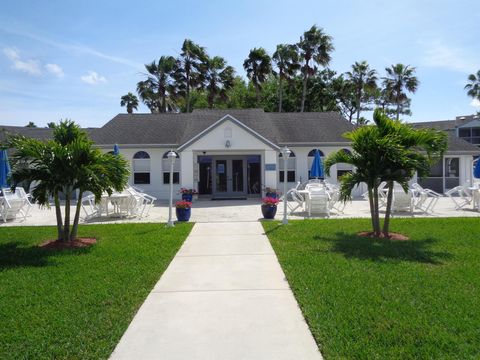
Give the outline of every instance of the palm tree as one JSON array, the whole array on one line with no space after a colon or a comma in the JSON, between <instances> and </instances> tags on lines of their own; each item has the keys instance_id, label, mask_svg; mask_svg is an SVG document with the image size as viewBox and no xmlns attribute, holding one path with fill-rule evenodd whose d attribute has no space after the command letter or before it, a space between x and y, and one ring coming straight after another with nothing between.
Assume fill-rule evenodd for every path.
<instances>
[{"instance_id":1,"label":"palm tree","mask_svg":"<svg viewBox=\"0 0 480 360\"><path fill-rule=\"evenodd\" d=\"M244 62L243 66L247 73L247 76L253 84L255 88L256 98L257 106L260 99L260 92L262 84L266 81L267 76L272 72L271 63L271 58L267 53L265 49L260 47L261 48L255 48L251 50L247 58Z\"/></svg>"},{"instance_id":2,"label":"palm tree","mask_svg":"<svg viewBox=\"0 0 480 360\"><path fill-rule=\"evenodd\" d=\"M208 106L211 110L215 105L215 101L219 98L224 101L227 99L227 92L233 85L235 72L233 67L227 65L226 60L219 56L214 56L216 57L206 59L203 70L205 79L205 86L207 93Z\"/></svg>"},{"instance_id":3,"label":"palm tree","mask_svg":"<svg viewBox=\"0 0 480 360\"><path fill-rule=\"evenodd\" d=\"M354 84L355 91L355 95L357 107L356 120L358 125L360 118L360 113L362 109L362 104L366 99L366 94L372 93L377 86L376 81L377 81L376 72L374 69L371 69L366 61L356 62L352 65L352 71L347 72L346 75L350 82Z\"/></svg>"},{"instance_id":4,"label":"palm tree","mask_svg":"<svg viewBox=\"0 0 480 360\"><path fill-rule=\"evenodd\" d=\"M476 99L480 101L480 70L478 70L476 74L470 74L468 77L469 83L465 85L464 89L467 90L467 94L474 99Z\"/></svg>"},{"instance_id":5,"label":"palm tree","mask_svg":"<svg viewBox=\"0 0 480 360\"><path fill-rule=\"evenodd\" d=\"M395 112L397 121L399 120L400 114L410 114L409 108L410 102L406 92L415 93L419 85L419 81L415 75L414 76L416 68L399 63L386 69L387 76L383 78L383 82L385 90L388 94L396 108Z\"/></svg>"},{"instance_id":6,"label":"palm tree","mask_svg":"<svg viewBox=\"0 0 480 360\"><path fill-rule=\"evenodd\" d=\"M299 60L298 49L296 45L286 44L278 44L272 58L276 67L278 72L273 73L277 75L279 80L278 87L278 112L282 112L283 100L283 80L290 80L297 72L300 68Z\"/></svg>"},{"instance_id":7,"label":"palm tree","mask_svg":"<svg viewBox=\"0 0 480 360\"><path fill-rule=\"evenodd\" d=\"M339 151L331 154L325 162L325 166L327 174L333 165L339 163L346 163L354 166L355 171L344 175L341 179L341 199L345 201L350 200L353 188L361 183L367 183L373 233L377 236L381 235L378 186L384 181L388 182L390 189L388 198L383 231L385 237L389 236L389 223L394 181L400 183L404 189L408 189L408 182L416 172L421 176L427 175L431 166L446 150L447 145L446 134L440 130L424 129L418 130L400 122L389 119L380 109L376 109L373 116L375 124L360 127L344 135L352 144L352 152Z\"/></svg>"},{"instance_id":8,"label":"palm tree","mask_svg":"<svg viewBox=\"0 0 480 360\"><path fill-rule=\"evenodd\" d=\"M89 191L95 195L96 201L100 201L103 192L110 193L114 190L121 191L128 181L129 172L127 161L121 157L107 153L102 153L99 149L95 148L84 132L80 130L79 126L70 121L63 121L54 128L54 139L46 142L35 139L16 136L10 139L9 146L15 149L12 159L12 170L11 177L15 186L22 181L31 182L35 181L36 185L31 193L34 201L43 206L49 206L49 199L53 197L55 205L57 224L57 235L59 241L71 241L76 239L81 207L81 199L84 192ZM70 218L71 193L78 190L79 194L75 205L76 209L72 228ZM64 216L63 221L59 197L60 192L64 194L65 198Z\"/></svg>"},{"instance_id":9,"label":"palm tree","mask_svg":"<svg viewBox=\"0 0 480 360\"><path fill-rule=\"evenodd\" d=\"M189 39L185 39L183 43L179 59L178 60L179 65L178 72L176 75L177 87L180 87L181 91L185 93L186 112L190 112L191 100L190 91L196 87L202 85L202 63L205 62L207 56L205 48L200 46Z\"/></svg>"},{"instance_id":10,"label":"palm tree","mask_svg":"<svg viewBox=\"0 0 480 360\"><path fill-rule=\"evenodd\" d=\"M34 128L38 127L37 126L34 122L30 121L25 127Z\"/></svg>"},{"instance_id":11,"label":"palm tree","mask_svg":"<svg viewBox=\"0 0 480 360\"><path fill-rule=\"evenodd\" d=\"M325 67L329 64L331 57L330 53L335 49L332 42L332 37L324 33L323 28L317 28L314 24L307 32L306 30L297 45L300 50L300 55L303 62L302 69L303 77L303 81L301 105L301 112L303 112L305 108L305 103L308 79L315 73L316 69L315 64ZM313 66L310 65L312 61Z\"/></svg>"},{"instance_id":12,"label":"palm tree","mask_svg":"<svg viewBox=\"0 0 480 360\"><path fill-rule=\"evenodd\" d=\"M121 101L120 103L121 107L126 106L127 112L128 114L132 114L134 109L137 110L138 108L138 99L135 95L130 92L129 93L121 97Z\"/></svg>"},{"instance_id":13,"label":"palm tree","mask_svg":"<svg viewBox=\"0 0 480 360\"><path fill-rule=\"evenodd\" d=\"M176 106L175 99L175 82L174 75L177 70L178 66L177 60L171 56L161 56L158 62L153 61L152 63L144 65L147 71L147 79L138 83L137 86L137 92L144 103L150 108L151 112L158 112L162 113L175 110Z\"/></svg>"}]
</instances>

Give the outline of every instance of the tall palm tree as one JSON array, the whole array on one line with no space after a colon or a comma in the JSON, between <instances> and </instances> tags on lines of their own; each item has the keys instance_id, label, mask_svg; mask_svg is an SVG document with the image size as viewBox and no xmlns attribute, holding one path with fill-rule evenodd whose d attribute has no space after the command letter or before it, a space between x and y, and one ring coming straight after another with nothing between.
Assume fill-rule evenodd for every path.
<instances>
[{"instance_id":1,"label":"tall palm tree","mask_svg":"<svg viewBox=\"0 0 480 360\"><path fill-rule=\"evenodd\" d=\"M286 44L278 44L272 57L273 61L278 72L274 72L278 77L279 81L278 86L278 112L282 112L283 100L283 80L290 80L297 72L300 68L299 59L298 49L296 45Z\"/></svg>"},{"instance_id":2,"label":"tall palm tree","mask_svg":"<svg viewBox=\"0 0 480 360\"><path fill-rule=\"evenodd\" d=\"M191 100L190 93L192 89L202 85L202 63L205 62L207 56L205 48L188 39L185 39L182 46L180 56L178 60L179 65L178 72L176 75L177 85L184 94L186 105L186 112L190 112Z\"/></svg>"},{"instance_id":3,"label":"tall palm tree","mask_svg":"<svg viewBox=\"0 0 480 360\"><path fill-rule=\"evenodd\" d=\"M356 119L358 125L360 118L360 113L362 109L362 104L366 99L366 94L370 93L371 94L377 85L376 80L377 82L376 70L370 68L366 60L361 62L355 62L352 66L352 70L346 73L347 78L350 82L354 84L356 102L357 106Z\"/></svg>"},{"instance_id":4,"label":"tall palm tree","mask_svg":"<svg viewBox=\"0 0 480 360\"><path fill-rule=\"evenodd\" d=\"M419 85L419 81L415 75L416 68L399 63L385 69L386 70L387 76L383 78L383 82L385 89L396 108L395 113L398 121L401 113L409 113L408 107L410 103L407 92L415 93ZM406 107L407 111L403 111Z\"/></svg>"},{"instance_id":5,"label":"tall palm tree","mask_svg":"<svg viewBox=\"0 0 480 360\"><path fill-rule=\"evenodd\" d=\"M207 93L208 106L211 110L218 99L225 101L227 98L227 92L233 85L235 72L233 68L226 63L225 59L219 56L215 56L211 58L209 56L205 62L203 70L204 71L205 85Z\"/></svg>"},{"instance_id":6,"label":"tall palm tree","mask_svg":"<svg viewBox=\"0 0 480 360\"><path fill-rule=\"evenodd\" d=\"M302 69L303 77L303 81L301 105L301 112L303 112L305 108L305 103L308 79L315 73L316 69L315 64L325 67L328 65L331 59L331 53L334 49L331 36L325 34L322 28L317 28L314 24L309 30L305 31L298 44L297 44L300 51L300 55L303 62Z\"/></svg>"},{"instance_id":7,"label":"tall palm tree","mask_svg":"<svg viewBox=\"0 0 480 360\"><path fill-rule=\"evenodd\" d=\"M465 85L464 89L467 90L467 94L474 99L476 99L480 101L480 70L478 70L476 74L470 74L468 77L469 83Z\"/></svg>"},{"instance_id":8,"label":"tall palm tree","mask_svg":"<svg viewBox=\"0 0 480 360\"><path fill-rule=\"evenodd\" d=\"M126 106L127 112L128 114L132 114L134 109L137 110L139 105L137 96L130 92L129 93L121 97L121 101L120 104L122 107Z\"/></svg>"},{"instance_id":9,"label":"tall palm tree","mask_svg":"<svg viewBox=\"0 0 480 360\"><path fill-rule=\"evenodd\" d=\"M145 64L147 79L138 83L137 86L137 92L144 103L149 107L152 112L160 112L162 113L174 110L176 106L175 101L175 82L174 75L178 66L177 60L171 56L162 56L157 62L154 61L149 64Z\"/></svg>"},{"instance_id":10,"label":"tall palm tree","mask_svg":"<svg viewBox=\"0 0 480 360\"><path fill-rule=\"evenodd\" d=\"M247 58L244 62L243 66L247 73L247 76L253 84L255 88L256 98L257 106L260 99L260 92L262 85L266 80L267 76L272 72L271 63L271 58L267 53L265 49L260 47L261 48L255 48L251 50Z\"/></svg>"}]
</instances>

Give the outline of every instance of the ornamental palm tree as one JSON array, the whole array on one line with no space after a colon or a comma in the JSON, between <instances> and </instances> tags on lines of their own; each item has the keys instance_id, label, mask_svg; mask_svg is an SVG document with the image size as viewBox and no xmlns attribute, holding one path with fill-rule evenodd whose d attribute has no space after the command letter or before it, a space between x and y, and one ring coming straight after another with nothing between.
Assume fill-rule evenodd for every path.
<instances>
[{"instance_id":1,"label":"ornamental palm tree","mask_svg":"<svg viewBox=\"0 0 480 360\"><path fill-rule=\"evenodd\" d=\"M176 76L177 85L184 94L186 106L186 112L190 112L191 97L190 94L191 90L202 85L202 64L206 59L207 56L205 48L188 39L185 39L182 46L180 56L178 60L179 67Z\"/></svg>"},{"instance_id":2,"label":"ornamental palm tree","mask_svg":"<svg viewBox=\"0 0 480 360\"><path fill-rule=\"evenodd\" d=\"M219 56L214 56L216 57L206 59L203 69L205 81L205 86L207 93L208 106L211 110L213 108L218 98L224 101L228 98L227 91L234 85L234 76L235 72L233 67L227 65L226 60Z\"/></svg>"},{"instance_id":3,"label":"ornamental palm tree","mask_svg":"<svg viewBox=\"0 0 480 360\"><path fill-rule=\"evenodd\" d=\"M255 88L256 98L257 106L260 99L260 92L262 85L266 80L267 76L272 72L271 63L271 58L267 53L265 49L260 47L252 49L242 65L247 73L247 76L253 84Z\"/></svg>"},{"instance_id":4,"label":"ornamental palm tree","mask_svg":"<svg viewBox=\"0 0 480 360\"><path fill-rule=\"evenodd\" d=\"M426 129L416 130L403 123L389 119L379 108L374 111L374 124L360 127L343 135L352 143L352 152L339 151L330 155L325 162L325 167L328 174L332 165L339 163L346 163L354 166L355 171L344 175L341 179L341 200L346 201L351 199L351 194L354 187L362 183L367 183L372 226L375 236L380 236L382 232L380 222L378 185L384 181L388 182L390 190L388 198L383 231L385 237L389 236L389 223L393 190L393 182L398 182L406 190L408 186L408 182L416 172L421 176L428 174L429 168L443 153L446 149L446 134L441 131Z\"/></svg>"},{"instance_id":5,"label":"ornamental palm tree","mask_svg":"<svg viewBox=\"0 0 480 360\"><path fill-rule=\"evenodd\" d=\"M15 187L18 183L24 181L37 183L32 192L32 199L42 206L49 206L49 198L54 199L57 222L57 235L59 241L71 241L76 239L80 214L82 194L86 191L91 191L95 196L96 201L100 201L103 192L110 193L114 190L121 191L127 183L129 172L126 160L117 155L101 153L80 129L77 125L70 121L63 121L54 128L54 139L46 142L19 136L11 138L9 145L15 149L12 158L12 172L11 176ZM75 204L75 213L72 227L70 217L71 194L78 190L79 194ZM64 217L63 221L59 197L61 192L65 197Z\"/></svg>"},{"instance_id":6,"label":"ornamental palm tree","mask_svg":"<svg viewBox=\"0 0 480 360\"><path fill-rule=\"evenodd\" d=\"M464 89L467 90L467 94L474 99L476 99L480 101L480 70L478 70L476 74L470 74L468 77L469 83L465 85Z\"/></svg>"},{"instance_id":7,"label":"ornamental palm tree","mask_svg":"<svg viewBox=\"0 0 480 360\"><path fill-rule=\"evenodd\" d=\"M300 56L303 62L302 68L303 78L301 105L301 112L303 112L305 108L305 103L308 79L315 73L316 69L315 64L325 67L329 64L331 57L330 53L335 49L332 42L332 37L324 33L323 28L317 28L314 24L309 30L305 31L298 44L297 45L300 50Z\"/></svg>"},{"instance_id":8,"label":"ornamental palm tree","mask_svg":"<svg viewBox=\"0 0 480 360\"><path fill-rule=\"evenodd\" d=\"M174 75L177 70L178 66L177 60L171 56L161 56L157 63L154 61L149 64L145 64L147 79L138 83L137 86L137 92L144 103L150 108L151 112L158 112L162 113L175 110L176 106L175 99L175 82Z\"/></svg>"},{"instance_id":9,"label":"ornamental palm tree","mask_svg":"<svg viewBox=\"0 0 480 360\"><path fill-rule=\"evenodd\" d=\"M278 84L278 112L282 112L283 100L283 81L292 79L300 68L299 59L298 49L296 45L286 44L278 44L272 58L277 70L278 71L273 73L278 76L279 81Z\"/></svg>"},{"instance_id":10,"label":"ornamental palm tree","mask_svg":"<svg viewBox=\"0 0 480 360\"><path fill-rule=\"evenodd\" d=\"M121 97L121 101L120 104L123 108L125 106L128 114L132 114L134 109L137 110L138 108L138 97L130 92L129 93Z\"/></svg>"},{"instance_id":11,"label":"ornamental palm tree","mask_svg":"<svg viewBox=\"0 0 480 360\"><path fill-rule=\"evenodd\" d=\"M396 108L395 113L398 121L401 113L409 114L410 113L408 109L410 102L406 92L415 93L419 85L419 81L415 75L414 76L416 68L399 63L386 69L387 76L383 78L383 82L385 89Z\"/></svg>"},{"instance_id":12,"label":"ornamental palm tree","mask_svg":"<svg viewBox=\"0 0 480 360\"><path fill-rule=\"evenodd\" d=\"M352 71L347 72L346 76L349 81L354 84L355 91L356 105L357 103L356 120L358 125L360 118L360 113L362 109L362 102L365 102L367 97L366 94L372 93L375 89L377 85L376 83L377 79L376 72L374 69L371 69L366 61L356 62L352 65Z\"/></svg>"}]
</instances>

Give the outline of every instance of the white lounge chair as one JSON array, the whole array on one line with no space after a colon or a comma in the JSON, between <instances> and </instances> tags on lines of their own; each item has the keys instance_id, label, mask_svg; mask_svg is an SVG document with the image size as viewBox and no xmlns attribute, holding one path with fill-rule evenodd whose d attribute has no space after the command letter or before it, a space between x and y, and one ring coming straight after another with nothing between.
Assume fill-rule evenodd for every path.
<instances>
[{"instance_id":1,"label":"white lounge chair","mask_svg":"<svg viewBox=\"0 0 480 360\"><path fill-rule=\"evenodd\" d=\"M413 190L413 194L415 198L415 202L414 206L419 210L427 214L433 213L438 200L441 196L440 194L428 188L424 188L417 183L411 184L411 189Z\"/></svg>"},{"instance_id":2,"label":"white lounge chair","mask_svg":"<svg viewBox=\"0 0 480 360\"><path fill-rule=\"evenodd\" d=\"M473 199L471 190L470 190L468 185L464 184L466 185L461 185L453 188L444 193L446 194L445 195L449 197L453 202L455 205L455 209L457 210L461 209L466 206L472 204Z\"/></svg>"},{"instance_id":3,"label":"white lounge chair","mask_svg":"<svg viewBox=\"0 0 480 360\"><path fill-rule=\"evenodd\" d=\"M415 200L411 190L408 190L406 193L402 188L398 186L394 186L393 192L392 205L392 213L401 212L410 212L411 215L413 215Z\"/></svg>"},{"instance_id":4,"label":"white lounge chair","mask_svg":"<svg viewBox=\"0 0 480 360\"><path fill-rule=\"evenodd\" d=\"M5 223L6 222L19 216L25 221L28 215L29 211L32 206L31 202L29 200L28 196L23 188L17 187L14 193L10 188L2 188L2 195L3 193L2 199L0 203L0 215Z\"/></svg>"}]
</instances>

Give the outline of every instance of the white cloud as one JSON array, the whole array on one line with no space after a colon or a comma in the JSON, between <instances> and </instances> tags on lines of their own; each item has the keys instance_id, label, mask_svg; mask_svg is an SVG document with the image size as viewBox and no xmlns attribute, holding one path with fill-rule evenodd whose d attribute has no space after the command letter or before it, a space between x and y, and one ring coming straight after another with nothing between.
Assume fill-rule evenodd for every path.
<instances>
[{"instance_id":1,"label":"white cloud","mask_svg":"<svg viewBox=\"0 0 480 360\"><path fill-rule=\"evenodd\" d=\"M475 57L470 54L464 49L452 46L448 46L439 40L428 42L420 42L420 46L425 50L421 60L424 66L437 67L465 73L472 73L476 71L476 65Z\"/></svg>"},{"instance_id":2,"label":"white cloud","mask_svg":"<svg viewBox=\"0 0 480 360\"><path fill-rule=\"evenodd\" d=\"M105 77L104 76L100 76L97 72L93 71L89 71L87 75L85 75L81 76L81 80L86 83L91 85L95 85L100 83L104 83L107 81Z\"/></svg>"},{"instance_id":3,"label":"white cloud","mask_svg":"<svg viewBox=\"0 0 480 360\"><path fill-rule=\"evenodd\" d=\"M64 73L63 69L58 65L53 63L49 63L44 66L44 67L48 73L54 75L59 78L63 78L65 74Z\"/></svg>"},{"instance_id":4,"label":"white cloud","mask_svg":"<svg viewBox=\"0 0 480 360\"><path fill-rule=\"evenodd\" d=\"M24 72L28 74L38 76L42 74L41 67L39 61L32 59L22 59L18 50L14 48L4 48L3 51L4 55L12 62L12 68L19 71Z\"/></svg>"},{"instance_id":5,"label":"white cloud","mask_svg":"<svg viewBox=\"0 0 480 360\"><path fill-rule=\"evenodd\" d=\"M470 104L472 106L478 108L480 108L480 100L475 98L475 99L472 100Z\"/></svg>"}]
</instances>

